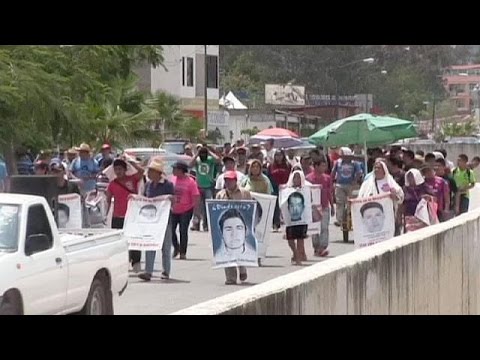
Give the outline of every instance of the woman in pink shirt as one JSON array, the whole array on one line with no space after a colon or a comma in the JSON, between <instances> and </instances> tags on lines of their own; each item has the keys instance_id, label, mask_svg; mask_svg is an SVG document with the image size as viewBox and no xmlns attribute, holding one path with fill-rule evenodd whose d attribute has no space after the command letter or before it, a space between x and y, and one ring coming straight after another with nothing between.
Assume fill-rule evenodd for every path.
<instances>
[{"instance_id":1,"label":"woman in pink shirt","mask_svg":"<svg viewBox=\"0 0 480 360\"><path fill-rule=\"evenodd\" d=\"M172 242L174 249L174 258L180 254L180 259L185 260L187 251L188 241L188 227L193 215L193 212L200 198L200 194L195 180L188 175L188 165L178 162L173 167L173 173L172 182L174 185L174 193L175 198L173 203L172 216ZM178 242L176 231L178 224L180 228L180 245Z\"/></svg>"},{"instance_id":2,"label":"woman in pink shirt","mask_svg":"<svg viewBox=\"0 0 480 360\"><path fill-rule=\"evenodd\" d=\"M333 189L330 175L327 174L328 166L325 159L321 159L314 162L314 171L309 174L305 179L312 184L321 185L321 193L322 215L321 227L320 234L312 234L312 243L314 250L314 256L325 257L329 255L329 251L327 250L329 243L329 230L330 216L335 216L335 209L333 205Z\"/></svg>"},{"instance_id":3,"label":"woman in pink shirt","mask_svg":"<svg viewBox=\"0 0 480 360\"><path fill-rule=\"evenodd\" d=\"M438 207L437 215L441 220L446 218L450 208L450 191L448 183L442 178L436 175L434 169L430 166L425 166L422 170L422 174L424 177L426 185L430 192L436 200Z\"/></svg>"}]
</instances>

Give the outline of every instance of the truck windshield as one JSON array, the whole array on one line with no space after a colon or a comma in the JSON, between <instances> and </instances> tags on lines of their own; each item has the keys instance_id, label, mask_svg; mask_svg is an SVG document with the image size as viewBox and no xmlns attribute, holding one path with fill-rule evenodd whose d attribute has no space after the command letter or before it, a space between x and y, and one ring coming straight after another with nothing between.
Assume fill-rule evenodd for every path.
<instances>
[{"instance_id":1,"label":"truck windshield","mask_svg":"<svg viewBox=\"0 0 480 360\"><path fill-rule=\"evenodd\" d=\"M13 205L0 204L0 251L9 251L16 250L18 245L18 228L19 206Z\"/></svg>"}]
</instances>

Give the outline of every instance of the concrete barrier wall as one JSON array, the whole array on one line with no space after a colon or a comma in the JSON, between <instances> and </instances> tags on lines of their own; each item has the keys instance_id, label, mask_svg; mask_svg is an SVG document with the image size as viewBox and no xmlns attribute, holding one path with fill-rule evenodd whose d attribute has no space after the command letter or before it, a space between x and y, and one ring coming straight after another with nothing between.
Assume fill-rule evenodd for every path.
<instances>
[{"instance_id":1,"label":"concrete barrier wall","mask_svg":"<svg viewBox=\"0 0 480 360\"><path fill-rule=\"evenodd\" d=\"M448 222L420 230L371 247L358 250L275 279L256 286L209 301L175 313L177 315L262 315L373 314L480 314L480 246L479 242L480 220L480 208Z\"/></svg>"},{"instance_id":2,"label":"concrete barrier wall","mask_svg":"<svg viewBox=\"0 0 480 360\"><path fill-rule=\"evenodd\" d=\"M423 145L407 144L408 148L415 152L421 150L425 152L425 154L435 151L437 149L445 149L447 152L448 159L454 162L455 166L459 154L465 154L471 159L475 156L480 156L480 144L456 144L440 143L438 144L427 144Z\"/></svg>"}]
</instances>

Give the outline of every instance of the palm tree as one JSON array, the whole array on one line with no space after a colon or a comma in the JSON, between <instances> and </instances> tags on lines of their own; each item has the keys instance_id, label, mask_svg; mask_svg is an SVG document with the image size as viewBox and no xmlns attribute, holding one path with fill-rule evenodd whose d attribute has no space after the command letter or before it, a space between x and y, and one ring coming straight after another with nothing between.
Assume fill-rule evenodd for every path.
<instances>
[{"instance_id":1,"label":"palm tree","mask_svg":"<svg viewBox=\"0 0 480 360\"><path fill-rule=\"evenodd\" d=\"M159 131L163 134L168 134L175 137L180 134L178 130L180 126L185 120L185 116L180 107L180 103L177 98L165 92L160 91L154 94L151 98L146 101L147 106L156 112L157 120L155 124L155 130Z\"/></svg>"}]
</instances>

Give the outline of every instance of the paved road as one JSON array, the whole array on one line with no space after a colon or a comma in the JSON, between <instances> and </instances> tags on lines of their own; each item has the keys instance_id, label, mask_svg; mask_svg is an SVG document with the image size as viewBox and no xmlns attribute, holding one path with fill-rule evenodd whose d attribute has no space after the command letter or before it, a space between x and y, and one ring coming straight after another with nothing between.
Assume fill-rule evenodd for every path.
<instances>
[{"instance_id":1,"label":"paved road","mask_svg":"<svg viewBox=\"0 0 480 360\"><path fill-rule=\"evenodd\" d=\"M171 279L167 281L160 279L161 262L157 262L154 277L150 283L142 282L135 274L130 273L129 285L123 296L115 300L115 314L124 315L141 315L168 314L188 307L241 289L247 286L252 286L291 272L299 270L299 267L290 264L291 253L287 243L283 238L283 233L274 233L268 252L268 258L263 260L263 268L248 268L248 282L242 285L232 286L225 286L224 269L216 270L211 269L212 248L209 234L202 232L191 232L188 254L188 260L173 260L172 267ZM342 235L340 229L330 224L330 256L324 259L313 257L313 250L310 239L306 240L306 248L309 261L303 266L309 266L321 261L326 261L330 258L346 253L354 249L353 242L347 244L342 242Z\"/></svg>"}]
</instances>

